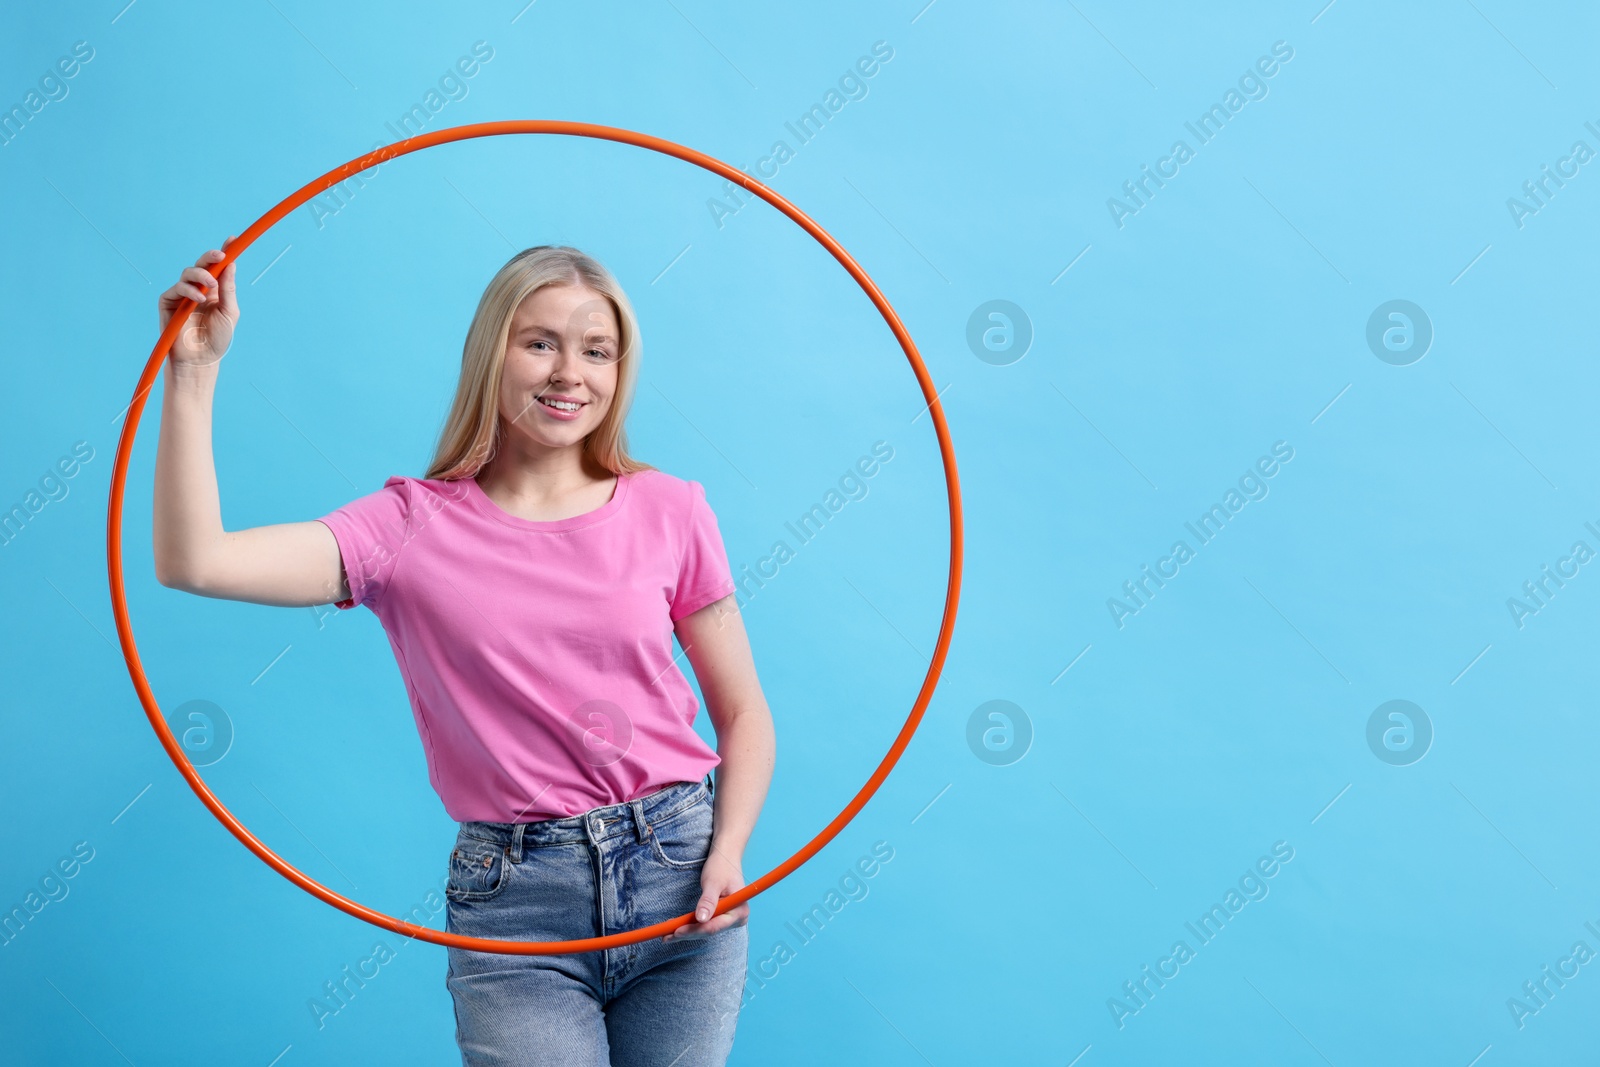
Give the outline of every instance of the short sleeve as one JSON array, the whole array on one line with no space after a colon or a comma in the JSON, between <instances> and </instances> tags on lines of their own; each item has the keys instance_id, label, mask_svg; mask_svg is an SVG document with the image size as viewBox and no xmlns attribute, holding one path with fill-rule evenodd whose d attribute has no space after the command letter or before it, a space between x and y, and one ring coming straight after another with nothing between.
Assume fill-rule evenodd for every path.
<instances>
[{"instance_id":1,"label":"short sleeve","mask_svg":"<svg viewBox=\"0 0 1600 1067\"><path fill-rule=\"evenodd\" d=\"M409 539L408 518L411 512L411 480L399 475L388 478L381 490L353 500L317 520L328 526L337 541L351 595L350 599L337 602L337 608L348 609L361 603L376 612L402 548Z\"/></svg>"},{"instance_id":2,"label":"short sleeve","mask_svg":"<svg viewBox=\"0 0 1600 1067\"><path fill-rule=\"evenodd\" d=\"M734 592L735 588L716 518L707 501L704 488L699 482L689 481L691 503L683 553L668 616L674 622Z\"/></svg>"}]
</instances>

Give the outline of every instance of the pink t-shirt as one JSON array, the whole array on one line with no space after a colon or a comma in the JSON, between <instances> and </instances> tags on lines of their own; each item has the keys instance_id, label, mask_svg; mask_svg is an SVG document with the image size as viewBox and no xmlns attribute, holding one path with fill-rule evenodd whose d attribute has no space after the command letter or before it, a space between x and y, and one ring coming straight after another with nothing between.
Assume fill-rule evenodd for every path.
<instances>
[{"instance_id":1,"label":"pink t-shirt","mask_svg":"<svg viewBox=\"0 0 1600 1067\"><path fill-rule=\"evenodd\" d=\"M675 782L697 782L721 760L692 728L699 705L673 654L673 623L735 590L718 527L701 484L648 469L619 477L612 499L592 512L555 521L533 521L511 515L489 499L476 481L389 477L383 488L321 517L338 542L352 597L338 606L367 605L385 628L406 686L434 786L451 818L463 821L527 822L564 817L642 797Z\"/></svg>"}]
</instances>

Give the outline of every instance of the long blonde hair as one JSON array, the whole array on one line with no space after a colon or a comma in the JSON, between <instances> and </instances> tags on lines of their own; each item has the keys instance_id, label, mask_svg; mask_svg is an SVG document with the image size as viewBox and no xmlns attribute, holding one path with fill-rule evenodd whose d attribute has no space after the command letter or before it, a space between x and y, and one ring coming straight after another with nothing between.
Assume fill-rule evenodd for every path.
<instances>
[{"instance_id":1,"label":"long blonde hair","mask_svg":"<svg viewBox=\"0 0 1600 1067\"><path fill-rule=\"evenodd\" d=\"M501 439L498 399L510 324L517 308L529 294L547 285L583 285L609 298L619 323L618 385L610 406L600 425L583 440L584 455L606 470L618 475L657 468L629 456L624 424L637 383L641 345L635 312L617 280L601 263L574 247L543 245L522 250L505 263L486 286L466 335L457 390L425 477L434 480L472 477L497 454Z\"/></svg>"}]
</instances>

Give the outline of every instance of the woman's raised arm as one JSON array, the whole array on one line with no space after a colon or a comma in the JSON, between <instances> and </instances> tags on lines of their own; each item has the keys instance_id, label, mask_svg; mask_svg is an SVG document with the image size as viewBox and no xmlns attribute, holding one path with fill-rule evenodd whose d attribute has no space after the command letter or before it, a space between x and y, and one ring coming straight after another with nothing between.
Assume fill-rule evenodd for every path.
<instances>
[{"instance_id":1,"label":"woman's raised arm","mask_svg":"<svg viewBox=\"0 0 1600 1067\"><path fill-rule=\"evenodd\" d=\"M285 606L333 603L349 596L337 543L328 527L317 521L269 525L230 532L223 529L212 447L213 398L220 362L229 346L239 316L233 263L215 280L205 267L225 257L215 248L204 253L157 301L161 327L165 328L180 301L186 298L200 302L173 343L164 368L164 395L154 480L153 535L155 573L162 585L210 597Z\"/></svg>"}]
</instances>

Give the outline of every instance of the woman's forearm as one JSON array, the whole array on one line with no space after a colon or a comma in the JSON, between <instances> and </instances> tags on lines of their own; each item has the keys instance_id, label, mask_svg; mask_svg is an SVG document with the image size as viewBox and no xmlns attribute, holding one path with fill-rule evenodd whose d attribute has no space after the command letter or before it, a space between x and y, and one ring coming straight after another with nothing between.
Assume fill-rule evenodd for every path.
<instances>
[{"instance_id":1,"label":"woman's forearm","mask_svg":"<svg viewBox=\"0 0 1600 1067\"><path fill-rule=\"evenodd\" d=\"M764 701L758 698L756 703L734 717L718 731L718 751L721 761L715 772L715 790L713 800L713 848L740 860L762 809L772 776L775 758L775 734L772 716Z\"/></svg>"},{"instance_id":2,"label":"woman's forearm","mask_svg":"<svg viewBox=\"0 0 1600 1067\"><path fill-rule=\"evenodd\" d=\"M164 390L154 478L153 521L153 544L157 577L164 585L191 586L199 580L208 552L222 539L223 531L212 445L212 412L218 365L176 367L170 360L164 368Z\"/></svg>"}]
</instances>

